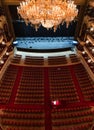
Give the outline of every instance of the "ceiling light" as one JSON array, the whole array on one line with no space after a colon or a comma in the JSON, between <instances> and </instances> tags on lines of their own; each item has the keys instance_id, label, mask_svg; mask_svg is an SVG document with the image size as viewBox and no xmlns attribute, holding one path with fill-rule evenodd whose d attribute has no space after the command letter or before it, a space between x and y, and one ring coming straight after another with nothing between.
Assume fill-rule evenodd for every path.
<instances>
[{"instance_id":1,"label":"ceiling light","mask_svg":"<svg viewBox=\"0 0 94 130\"><path fill-rule=\"evenodd\" d=\"M25 21L26 25L30 24L34 26L37 32L38 28L42 25L42 26L47 29L52 28L53 28L55 32L57 28L60 24L64 24L65 21L66 23L66 27L68 27L70 22L73 21L78 14L78 10L73 0L62 0L64 1L60 0L26 0L22 2L21 2L19 7L17 7L17 11L20 17Z\"/></svg>"}]
</instances>

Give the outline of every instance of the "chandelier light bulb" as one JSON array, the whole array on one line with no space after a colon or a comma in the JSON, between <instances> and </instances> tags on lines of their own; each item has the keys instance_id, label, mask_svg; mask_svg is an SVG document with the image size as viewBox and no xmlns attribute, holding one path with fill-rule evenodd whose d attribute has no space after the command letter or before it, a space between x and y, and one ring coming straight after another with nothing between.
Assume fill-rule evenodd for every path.
<instances>
[{"instance_id":1,"label":"chandelier light bulb","mask_svg":"<svg viewBox=\"0 0 94 130\"><path fill-rule=\"evenodd\" d=\"M59 0L25 0L24 2L23 0L17 8L17 11L20 17L25 21L26 25L31 24L31 26L34 25L34 27L37 27L36 31L41 24L44 28L50 29L48 28L53 28L55 32L57 28L60 24L66 23L67 28L68 27L70 22L73 21L78 14L78 10L73 0L68 0L70 1L64 0L65 1Z\"/></svg>"},{"instance_id":2,"label":"chandelier light bulb","mask_svg":"<svg viewBox=\"0 0 94 130\"><path fill-rule=\"evenodd\" d=\"M92 33L94 31L94 27L91 27L90 30Z\"/></svg>"},{"instance_id":3,"label":"chandelier light bulb","mask_svg":"<svg viewBox=\"0 0 94 130\"><path fill-rule=\"evenodd\" d=\"M86 44L90 43L89 42L89 40L86 40Z\"/></svg>"}]
</instances>

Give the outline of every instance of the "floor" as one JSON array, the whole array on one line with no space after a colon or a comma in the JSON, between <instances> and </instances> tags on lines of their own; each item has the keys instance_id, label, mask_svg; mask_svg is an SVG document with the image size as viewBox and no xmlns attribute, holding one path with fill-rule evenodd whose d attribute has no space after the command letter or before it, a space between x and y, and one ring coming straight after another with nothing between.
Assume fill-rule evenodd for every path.
<instances>
[{"instance_id":1,"label":"floor","mask_svg":"<svg viewBox=\"0 0 94 130\"><path fill-rule=\"evenodd\" d=\"M16 47L27 48L31 49L29 48L36 49L58 49L71 47L71 48L75 46L77 44L77 40L76 42L73 37L27 37L29 38L25 37L27 38L21 37L20 38L16 38L16 39L13 43Z\"/></svg>"}]
</instances>

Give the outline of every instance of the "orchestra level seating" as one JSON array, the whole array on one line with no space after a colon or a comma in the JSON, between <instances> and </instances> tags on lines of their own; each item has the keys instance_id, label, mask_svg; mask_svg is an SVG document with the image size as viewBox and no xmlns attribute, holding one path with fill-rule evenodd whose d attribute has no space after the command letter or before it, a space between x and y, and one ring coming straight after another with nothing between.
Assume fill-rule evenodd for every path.
<instances>
[{"instance_id":1,"label":"orchestra level seating","mask_svg":"<svg viewBox=\"0 0 94 130\"><path fill-rule=\"evenodd\" d=\"M50 66L46 67L40 66L31 66L11 63L7 68L3 76L2 77L0 84L0 124L1 130L89 130L93 130L94 118L94 83L82 63L77 62L76 64L66 65L68 64L57 66ZM18 62L21 57L21 56L16 55ZM73 55L73 60L75 56Z\"/></svg>"}]
</instances>

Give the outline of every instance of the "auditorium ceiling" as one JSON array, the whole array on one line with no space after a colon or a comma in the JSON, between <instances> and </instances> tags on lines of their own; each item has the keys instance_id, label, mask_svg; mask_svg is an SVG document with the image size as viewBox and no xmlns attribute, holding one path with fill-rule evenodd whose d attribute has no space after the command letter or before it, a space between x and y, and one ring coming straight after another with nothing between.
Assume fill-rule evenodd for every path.
<instances>
[{"instance_id":1,"label":"auditorium ceiling","mask_svg":"<svg viewBox=\"0 0 94 130\"><path fill-rule=\"evenodd\" d=\"M20 1L21 2L23 0L2 0L4 4L11 5L18 5ZM88 0L74 0L77 5L81 5L86 4L84 3Z\"/></svg>"}]
</instances>

